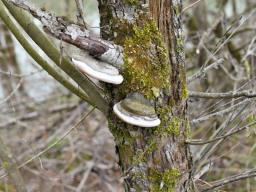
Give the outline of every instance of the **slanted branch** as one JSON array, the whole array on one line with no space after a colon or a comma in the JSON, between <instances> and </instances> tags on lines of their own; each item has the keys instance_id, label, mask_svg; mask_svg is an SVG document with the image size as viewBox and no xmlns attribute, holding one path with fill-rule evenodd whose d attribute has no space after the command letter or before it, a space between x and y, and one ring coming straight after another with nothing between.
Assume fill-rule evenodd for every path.
<instances>
[{"instance_id":1,"label":"slanted branch","mask_svg":"<svg viewBox=\"0 0 256 192\"><path fill-rule=\"evenodd\" d=\"M57 17L50 13L44 10L35 8L31 5L24 1L12 0L8 2L10 2L14 5L23 9L27 11L31 14L36 18L40 20L43 25L44 30L51 35L57 39L62 40L79 48L88 52L92 56L97 58L103 61L110 63L114 65L122 65L123 61L122 47L116 45L112 42L101 39L93 36L85 27L75 23L66 20L62 17Z\"/></svg>"}]
</instances>

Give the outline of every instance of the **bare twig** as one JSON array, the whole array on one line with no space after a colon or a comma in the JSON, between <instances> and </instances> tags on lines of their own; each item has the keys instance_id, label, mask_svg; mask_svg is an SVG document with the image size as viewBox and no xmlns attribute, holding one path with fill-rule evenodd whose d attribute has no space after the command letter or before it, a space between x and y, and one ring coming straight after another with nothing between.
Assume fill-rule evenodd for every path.
<instances>
[{"instance_id":1,"label":"bare twig","mask_svg":"<svg viewBox=\"0 0 256 192\"><path fill-rule=\"evenodd\" d=\"M222 61L224 60L220 60L222 59L216 61L212 64L210 64L207 68L206 66L210 60L212 58L209 58L202 66L200 70L195 74L188 78L187 82L189 83L193 81L198 78L202 77L206 72L215 67L217 67L224 62ZM216 53L220 51L220 50L233 36L241 27L251 16L255 13L256 9L253 9L248 16L241 21L241 22L225 40L211 55L211 57L213 57L217 54Z\"/></svg>"},{"instance_id":2,"label":"bare twig","mask_svg":"<svg viewBox=\"0 0 256 192\"><path fill-rule=\"evenodd\" d=\"M228 43L233 36L241 27L247 20L253 16L256 11L256 9L253 9L248 15L247 17L243 18L241 18L241 22L239 24L232 32L223 42L219 47L218 45L218 48L212 53L212 57L216 55L222 48L222 47ZM201 70L204 70L205 67L211 59L212 58L208 58L207 60L201 68Z\"/></svg>"},{"instance_id":3,"label":"bare twig","mask_svg":"<svg viewBox=\"0 0 256 192\"><path fill-rule=\"evenodd\" d=\"M86 182L91 171L94 165L94 162L87 162L88 163L87 168L87 169L84 174L82 179L76 190L76 192L82 192L84 190L85 192L85 186L84 188L85 182Z\"/></svg>"},{"instance_id":4,"label":"bare twig","mask_svg":"<svg viewBox=\"0 0 256 192\"><path fill-rule=\"evenodd\" d=\"M82 0L75 0L77 8L78 13L77 17L79 24L83 24L86 29L88 29L88 26L86 22L85 21L84 15L83 2Z\"/></svg>"},{"instance_id":5,"label":"bare twig","mask_svg":"<svg viewBox=\"0 0 256 192\"><path fill-rule=\"evenodd\" d=\"M244 105L252 101L250 100L252 99L246 99L242 101L227 108L223 110L219 111L216 112L208 115L206 115L202 117L200 117L196 119L192 120L192 123L199 123L203 121L208 120L210 118L223 115L234 110L238 108L239 106Z\"/></svg>"},{"instance_id":6,"label":"bare twig","mask_svg":"<svg viewBox=\"0 0 256 192\"><path fill-rule=\"evenodd\" d=\"M18 78L22 78L35 75L43 71L43 69L39 69L39 70L31 72L24 74L18 74L11 72L4 71L0 70L0 72L3 76L4 75L11 77Z\"/></svg>"},{"instance_id":7,"label":"bare twig","mask_svg":"<svg viewBox=\"0 0 256 192\"><path fill-rule=\"evenodd\" d=\"M204 98L213 99L221 99L225 98L228 99L232 98L245 97L249 98L256 97L256 93L254 93L250 90L243 90L245 91L233 92L219 93L215 93L199 92L189 91L189 96L192 97Z\"/></svg>"},{"instance_id":8,"label":"bare twig","mask_svg":"<svg viewBox=\"0 0 256 192\"><path fill-rule=\"evenodd\" d=\"M72 92L80 97L85 100L88 100L88 96L80 89L78 88L74 85L68 80L67 80L62 71L58 70L51 65L46 59L37 52L36 47L31 45L31 41L22 33L21 29L17 24L14 19L10 14L10 13L6 11L4 4L0 1L0 18L4 21L6 25L14 35L24 48L39 65L44 69L52 76L64 86Z\"/></svg>"},{"instance_id":9,"label":"bare twig","mask_svg":"<svg viewBox=\"0 0 256 192\"><path fill-rule=\"evenodd\" d=\"M0 139L0 157L2 164L2 165L6 172L6 174L10 175L10 177L13 183L14 184L17 191L18 192L25 192L27 191L22 177L18 169L18 167L16 163L15 159L9 150L3 142L1 138Z\"/></svg>"},{"instance_id":10,"label":"bare twig","mask_svg":"<svg viewBox=\"0 0 256 192\"><path fill-rule=\"evenodd\" d=\"M189 77L188 76L187 83L189 83L199 78L200 78L205 75L205 73L211 70L211 69L215 69L219 67L219 65L222 65L224 61L224 59L219 59L208 66L204 68L199 70L198 72L193 75Z\"/></svg>"},{"instance_id":11,"label":"bare twig","mask_svg":"<svg viewBox=\"0 0 256 192\"><path fill-rule=\"evenodd\" d=\"M49 180L49 177L46 176L39 171L38 171L34 169L32 169L28 167L24 166L24 170L25 170L33 174L34 175L46 180ZM55 185L62 186L70 191L74 191L75 192L75 187L73 187L64 183L61 183L55 182Z\"/></svg>"},{"instance_id":12,"label":"bare twig","mask_svg":"<svg viewBox=\"0 0 256 192\"><path fill-rule=\"evenodd\" d=\"M5 12L7 7L12 15L16 20L33 40L47 55L51 59L76 82L89 97L88 102L99 109L105 114L107 114L108 106L107 101L103 97L96 86L84 75L79 72L74 65L70 61L68 57L63 57L61 65L59 62L60 52L50 40L38 27L34 22L30 15L24 10L15 6L15 5L6 0L0 1L0 6L3 10L0 13ZM9 15L5 20L11 19ZM47 14L42 13L42 15L47 17ZM10 24L11 27L15 27L14 24ZM50 13L48 19L51 17ZM75 29L76 35L78 33ZM54 20L52 24L54 25ZM52 20L48 20L49 22ZM70 32L73 30L70 31L65 29ZM73 27L70 28L74 29ZM107 57L106 55L103 56ZM4 3L4 5L1 4ZM14 29L17 30L19 29Z\"/></svg>"},{"instance_id":13,"label":"bare twig","mask_svg":"<svg viewBox=\"0 0 256 192\"><path fill-rule=\"evenodd\" d=\"M191 145L202 145L214 142L219 140L224 139L235 134L245 130L256 124L256 121L253 122L249 124L239 128L233 131L222 136L217 137L213 139L205 141L197 140L188 140L185 142Z\"/></svg>"},{"instance_id":14,"label":"bare twig","mask_svg":"<svg viewBox=\"0 0 256 192\"><path fill-rule=\"evenodd\" d=\"M229 72L227 68L226 70L226 66L225 68L222 64L220 67L224 72L227 76L228 77L233 81L235 82L247 80L249 78L245 77L238 78L233 75L231 75L233 74Z\"/></svg>"},{"instance_id":15,"label":"bare twig","mask_svg":"<svg viewBox=\"0 0 256 192\"><path fill-rule=\"evenodd\" d=\"M23 79L21 79L13 91L4 99L0 101L0 105L4 104L5 103L9 100L10 100L12 96L16 93L20 86L21 86Z\"/></svg>"},{"instance_id":16,"label":"bare twig","mask_svg":"<svg viewBox=\"0 0 256 192\"><path fill-rule=\"evenodd\" d=\"M201 0L199 0L195 1L194 3L192 3L183 9L182 12L183 13L189 9L193 7L197 4L200 3Z\"/></svg>"},{"instance_id":17,"label":"bare twig","mask_svg":"<svg viewBox=\"0 0 256 192\"><path fill-rule=\"evenodd\" d=\"M201 192L205 192L212 191L215 189L222 187L225 185L241 180L253 177L256 177L256 169L252 169L248 171L246 171L244 172L239 174L228 177L224 179L223 179L210 183L211 186L209 187L204 188L206 189L201 190Z\"/></svg>"},{"instance_id":18,"label":"bare twig","mask_svg":"<svg viewBox=\"0 0 256 192\"><path fill-rule=\"evenodd\" d=\"M42 10L36 8L24 1L13 0L9 0L12 4L16 6L25 10L41 21L43 25L46 32L47 32L56 38L62 40L75 46L81 49L88 51L91 56L96 57L103 61L119 66L123 64L123 60L122 47L119 46L113 43L99 38L89 36L89 31L82 27L74 23L65 20L61 17L57 17L52 14Z\"/></svg>"},{"instance_id":19,"label":"bare twig","mask_svg":"<svg viewBox=\"0 0 256 192\"><path fill-rule=\"evenodd\" d=\"M194 169L198 170L203 163L203 161L209 157L217 148L223 141L225 139L221 139L216 142L212 143L209 143L203 146L203 148L198 152L197 157L195 157ZM210 138L212 139L222 136L228 128L230 123L236 120L239 116L249 104L247 104L239 110L237 111L235 111L231 114L229 114L225 121L220 125ZM241 121L237 123L237 126L239 126L241 122Z\"/></svg>"},{"instance_id":20,"label":"bare twig","mask_svg":"<svg viewBox=\"0 0 256 192\"><path fill-rule=\"evenodd\" d=\"M46 148L26 161L20 165L19 164L18 169L22 168L23 167L39 157L47 152L52 148L61 142L65 138L75 129L95 110L95 108L94 106L89 112L85 115L72 127L67 131L58 139ZM1 179L7 176L7 174L4 174L0 176L0 180Z\"/></svg>"}]
</instances>

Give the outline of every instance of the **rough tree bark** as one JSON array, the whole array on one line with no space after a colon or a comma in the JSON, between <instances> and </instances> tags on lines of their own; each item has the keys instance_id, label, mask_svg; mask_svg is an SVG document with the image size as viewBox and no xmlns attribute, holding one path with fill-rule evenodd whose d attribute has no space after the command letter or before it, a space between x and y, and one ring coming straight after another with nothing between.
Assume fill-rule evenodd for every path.
<instances>
[{"instance_id":1,"label":"rough tree bark","mask_svg":"<svg viewBox=\"0 0 256 192\"><path fill-rule=\"evenodd\" d=\"M110 105L122 99L130 92L139 92L148 98L156 101L156 110L162 122L160 126L156 128L141 128L128 125L119 120L110 110L109 113L109 126L111 131L115 138L116 144L116 150L119 157L119 163L124 174L125 191L173 191L182 192L191 190L191 180L190 176L191 160L189 149L185 142L188 131L188 122L186 118L187 100L186 78L185 75L182 30L180 16L182 5L181 0L152 0L148 1L138 0L99 0L99 7L101 19L102 37L105 39L111 40L124 47L124 66L123 73L125 81L121 86L115 87L108 87L111 100Z\"/></svg>"}]
</instances>

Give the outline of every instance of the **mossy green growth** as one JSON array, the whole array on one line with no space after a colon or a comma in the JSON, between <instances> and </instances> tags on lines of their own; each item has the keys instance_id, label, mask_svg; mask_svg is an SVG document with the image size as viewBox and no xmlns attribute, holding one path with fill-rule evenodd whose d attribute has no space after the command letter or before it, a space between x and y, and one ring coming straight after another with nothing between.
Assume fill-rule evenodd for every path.
<instances>
[{"instance_id":1,"label":"mossy green growth","mask_svg":"<svg viewBox=\"0 0 256 192\"><path fill-rule=\"evenodd\" d=\"M134 164L138 164L144 162L146 162L148 155L151 155L157 148L157 144L155 140L153 139L152 139L147 142L147 145L144 150L137 149L136 153L133 157L133 162Z\"/></svg>"},{"instance_id":2,"label":"mossy green growth","mask_svg":"<svg viewBox=\"0 0 256 192\"><path fill-rule=\"evenodd\" d=\"M151 90L158 89L167 89L169 86L169 82L170 68L168 64L167 50L164 45L161 34L160 34L154 21L150 20L141 26L134 25L131 36L126 38L124 42L124 63L123 75L125 80L121 87L124 93L127 94L133 92L139 92L143 94L146 98L154 98L154 92Z\"/></svg>"},{"instance_id":3,"label":"mossy green growth","mask_svg":"<svg viewBox=\"0 0 256 192\"><path fill-rule=\"evenodd\" d=\"M129 129L122 129L118 128L118 124L114 124L113 122L109 120L108 122L108 126L115 139L117 139L119 140L115 142L121 143L125 145L129 145L133 143L135 139L131 134L130 135Z\"/></svg>"},{"instance_id":4,"label":"mossy green growth","mask_svg":"<svg viewBox=\"0 0 256 192\"><path fill-rule=\"evenodd\" d=\"M134 5L135 6L139 5L139 0L124 0L124 3L128 5L132 5L130 6Z\"/></svg>"},{"instance_id":5,"label":"mossy green growth","mask_svg":"<svg viewBox=\"0 0 256 192\"><path fill-rule=\"evenodd\" d=\"M183 69L179 70L183 73L180 74L181 84L181 98L182 100L186 100L188 97L189 96L187 86L186 77L185 70L183 65L179 66Z\"/></svg>"},{"instance_id":6,"label":"mossy green growth","mask_svg":"<svg viewBox=\"0 0 256 192\"><path fill-rule=\"evenodd\" d=\"M159 170L150 169L149 172L149 177L151 185L150 188L150 192L174 192L174 190L177 180L180 176L181 175L179 170L175 168L172 168L168 169L163 172L157 171Z\"/></svg>"},{"instance_id":7,"label":"mossy green growth","mask_svg":"<svg viewBox=\"0 0 256 192\"><path fill-rule=\"evenodd\" d=\"M159 114L161 121L161 125L156 128L155 133L156 134L163 136L167 136L171 134L175 134L173 135L178 136L180 135L180 128L182 125L182 119L179 118L175 116L170 117L169 115L170 113L171 108L170 106L166 106L166 107L159 108L157 112Z\"/></svg>"},{"instance_id":8,"label":"mossy green growth","mask_svg":"<svg viewBox=\"0 0 256 192\"><path fill-rule=\"evenodd\" d=\"M172 133L177 136L180 134L181 120L177 117L173 116L171 120L168 127L167 127L165 132L168 133Z\"/></svg>"},{"instance_id":9,"label":"mossy green growth","mask_svg":"<svg viewBox=\"0 0 256 192\"><path fill-rule=\"evenodd\" d=\"M180 134L181 120L182 119L178 119L180 118L174 116L170 121L169 119L169 121L164 118L162 119L164 119L161 124L156 130L156 133L161 134L163 136L167 136L171 134L174 134L175 136L179 136Z\"/></svg>"}]
</instances>

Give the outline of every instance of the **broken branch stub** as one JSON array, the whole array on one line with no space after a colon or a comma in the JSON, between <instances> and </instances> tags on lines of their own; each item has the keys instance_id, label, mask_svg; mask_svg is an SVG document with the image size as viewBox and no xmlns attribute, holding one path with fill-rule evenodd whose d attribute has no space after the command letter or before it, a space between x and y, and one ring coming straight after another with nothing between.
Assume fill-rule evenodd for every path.
<instances>
[{"instance_id":1,"label":"broken branch stub","mask_svg":"<svg viewBox=\"0 0 256 192\"><path fill-rule=\"evenodd\" d=\"M123 61L123 50L121 46L117 45L112 42L108 41L92 36L88 30L81 26L73 22L69 21L63 17L57 17L53 14L49 13L44 10L35 8L35 7L25 1L15 0L11 0L10 2L19 7L27 11L31 14L36 18L40 20L43 25L45 31L50 34L57 39L62 40L75 46L88 52L92 56L110 64L119 68L121 68Z\"/></svg>"}]
</instances>

